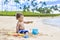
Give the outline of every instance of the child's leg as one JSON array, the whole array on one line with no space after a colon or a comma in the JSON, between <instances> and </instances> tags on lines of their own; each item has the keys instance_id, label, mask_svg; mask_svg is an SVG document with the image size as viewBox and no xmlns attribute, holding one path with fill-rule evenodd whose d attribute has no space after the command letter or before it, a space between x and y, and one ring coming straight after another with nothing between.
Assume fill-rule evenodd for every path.
<instances>
[{"instance_id":1,"label":"child's leg","mask_svg":"<svg viewBox=\"0 0 60 40\"><path fill-rule=\"evenodd\" d=\"M24 34L25 34L24 38L29 38L29 34L28 30L24 30Z\"/></svg>"},{"instance_id":2,"label":"child's leg","mask_svg":"<svg viewBox=\"0 0 60 40\"><path fill-rule=\"evenodd\" d=\"M28 30L24 30L24 34L28 34L29 33Z\"/></svg>"},{"instance_id":3,"label":"child's leg","mask_svg":"<svg viewBox=\"0 0 60 40\"><path fill-rule=\"evenodd\" d=\"M28 33L28 30L19 30L19 33L24 34Z\"/></svg>"}]
</instances>

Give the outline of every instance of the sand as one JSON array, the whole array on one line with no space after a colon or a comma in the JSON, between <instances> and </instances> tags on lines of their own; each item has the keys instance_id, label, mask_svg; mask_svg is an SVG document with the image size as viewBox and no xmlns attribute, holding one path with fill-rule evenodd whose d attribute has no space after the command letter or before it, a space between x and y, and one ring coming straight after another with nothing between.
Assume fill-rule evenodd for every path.
<instances>
[{"instance_id":1,"label":"sand","mask_svg":"<svg viewBox=\"0 0 60 40\"><path fill-rule=\"evenodd\" d=\"M15 32L16 30L16 25L17 21L14 16L0 16L0 40L60 40L60 28L59 28L56 26L55 26L44 24L42 20L47 19L52 19L52 17L25 17L24 20L27 21L33 21L33 23L27 24L25 24L25 29L29 30L30 33L32 31L32 29L37 28L39 31L40 35L34 35L34 37L30 36L32 37L27 38L19 37L9 36L5 35L5 33L10 32ZM53 17L56 18L58 17Z\"/></svg>"}]
</instances>

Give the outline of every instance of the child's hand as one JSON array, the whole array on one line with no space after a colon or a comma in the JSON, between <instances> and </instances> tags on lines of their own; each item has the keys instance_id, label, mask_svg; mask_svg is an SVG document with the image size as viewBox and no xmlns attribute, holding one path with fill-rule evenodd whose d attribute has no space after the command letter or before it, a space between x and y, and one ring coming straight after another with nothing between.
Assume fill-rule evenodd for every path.
<instances>
[{"instance_id":1,"label":"child's hand","mask_svg":"<svg viewBox=\"0 0 60 40\"><path fill-rule=\"evenodd\" d=\"M33 21L30 22L33 23Z\"/></svg>"}]
</instances>

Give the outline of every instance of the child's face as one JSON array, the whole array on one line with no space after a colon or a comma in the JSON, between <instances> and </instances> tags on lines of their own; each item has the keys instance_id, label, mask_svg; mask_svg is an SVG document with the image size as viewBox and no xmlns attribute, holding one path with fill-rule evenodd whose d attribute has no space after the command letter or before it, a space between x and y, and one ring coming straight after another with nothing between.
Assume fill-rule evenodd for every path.
<instances>
[{"instance_id":1,"label":"child's face","mask_svg":"<svg viewBox=\"0 0 60 40\"><path fill-rule=\"evenodd\" d=\"M22 16L21 14L20 18L17 19L21 22L22 22L24 18L23 14Z\"/></svg>"}]
</instances>

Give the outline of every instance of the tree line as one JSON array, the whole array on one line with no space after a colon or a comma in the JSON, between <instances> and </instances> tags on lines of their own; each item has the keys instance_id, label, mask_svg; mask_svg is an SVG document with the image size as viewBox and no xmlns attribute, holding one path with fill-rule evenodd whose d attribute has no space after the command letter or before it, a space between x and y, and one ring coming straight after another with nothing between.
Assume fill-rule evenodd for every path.
<instances>
[{"instance_id":1,"label":"tree line","mask_svg":"<svg viewBox=\"0 0 60 40\"><path fill-rule=\"evenodd\" d=\"M38 3L37 0L32 0L30 1L30 0L26 0L27 4L23 4L23 6L22 7L18 7L19 9L22 9L22 7L23 7L23 10L25 12L25 11L30 11L30 9L32 10L32 12L36 11L41 13L50 13L53 12L54 9L55 11L57 10L58 11L60 12L60 10L59 10L60 7L58 7L57 5L53 5L51 7L47 7L47 3L46 2L41 1ZM20 0L14 0L14 1L16 4L21 4ZM8 0L6 0L4 1L4 4L8 2ZM33 8L31 9L31 5ZM22 0L25 1L25 0ZM29 4L30 3L30 5ZM40 5L40 4L42 4ZM29 3L28 2L29 2Z\"/></svg>"}]
</instances>

